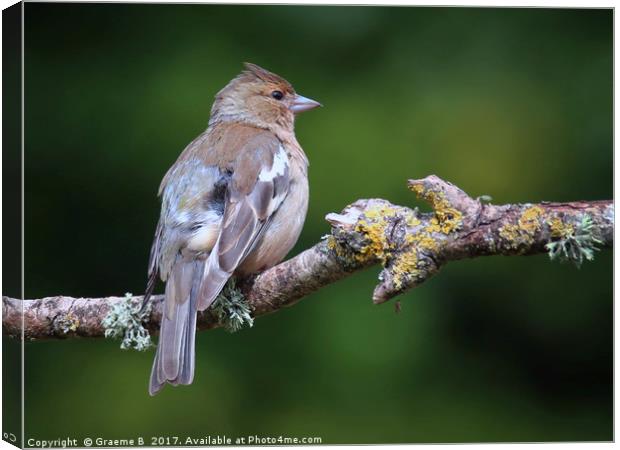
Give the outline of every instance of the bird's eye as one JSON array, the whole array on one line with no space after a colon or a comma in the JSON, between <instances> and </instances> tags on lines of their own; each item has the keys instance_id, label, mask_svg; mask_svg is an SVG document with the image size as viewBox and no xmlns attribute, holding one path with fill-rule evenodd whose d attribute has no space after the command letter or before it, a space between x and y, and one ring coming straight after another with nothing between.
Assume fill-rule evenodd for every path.
<instances>
[{"instance_id":1,"label":"bird's eye","mask_svg":"<svg viewBox=\"0 0 620 450\"><path fill-rule=\"evenodd\" d=\"M277 100L281 100L284 96L284 95L281 91L277 90L276 90L271 93L271 95L272 97Z\"/></svg>"}]
</instances>

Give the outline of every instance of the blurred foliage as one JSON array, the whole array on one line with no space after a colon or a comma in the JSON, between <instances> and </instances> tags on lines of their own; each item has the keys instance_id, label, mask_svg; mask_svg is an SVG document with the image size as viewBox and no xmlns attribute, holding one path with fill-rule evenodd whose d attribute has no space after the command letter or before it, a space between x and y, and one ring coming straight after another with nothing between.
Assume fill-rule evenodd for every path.
<instances>
[{"instance_id":1,"label":"blurred foliage","mask_svg":"<svg viewBox=\"0 0 620 450\"><path fill-rule=\"evenodd\" d=\"M475 195L490 194L495 203L612 198L612 10L363 7L70 4L26 3L26 297L55 295L96 296L143 292L146 263L159 208L156 192L160 179L185 145L206 127L213 95L241 70L241 61L252 61L288 78L299 92L326 105L299 118L296 133L310 159L311 202L304 231L293 253L308 247L330 230L323 217L359 198L382 196L398 204L419 205L405 186L406 180L435 173ZM153 354L119 350L119 343L102 339L29 343L26 347L26 437L91 436L117 437L206 435L321 436L324 443L612 440L612 254L607 250L578 270L573 265L550 263L547 256L480 259L451 264L437 277L401 298L403 311L396 316L391 305L373 306L369 300L379 270L370 270L323 289L292 308L258 320L253 328L231 335L220 330L198 334L196 379L191 387L167 388L156 398L148 397L147 385Z\"/></svg>"}]
</instances>

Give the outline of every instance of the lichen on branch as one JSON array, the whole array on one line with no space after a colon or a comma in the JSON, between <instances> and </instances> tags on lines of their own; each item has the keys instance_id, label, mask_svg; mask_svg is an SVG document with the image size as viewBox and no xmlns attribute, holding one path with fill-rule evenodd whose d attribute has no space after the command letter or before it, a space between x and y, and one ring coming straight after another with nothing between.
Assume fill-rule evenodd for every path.
<instances>
[{"instance_id":1,"label":"lichen on branch","mask_svg":"<svg viewBox=\"0 0 620 450\"><path fill-rule=\"evenodd\" d=\"M610 202L542 203L536 204L494 205L482 200L489 200L488 196L473 198L457 187L433 175L420 180L409 180L409 187L419 198L431 205L432 213L420 213L417 209L395 206L384 200L376 199L355 202L339 214L328 215L334 238L329 245L333 252L350 265L357 261L378 261L383 267L372 298L375 303L382 303L397 295L422 283L437 273L447 261L487 255L523 255L546 252L554 259L561 258L570 259L578 265L584 260L591 260L597 246L610 246L612 237L609 231L613 229L613 214L609 214ZM558 236L558 223L571 224L564 227ZM596 217L595 221L584 221L584 217Z\"/></svg>"},{"instance_id":2,"label":"lichen on branch","mask_svg":"<svg viewBox=\"0 0 620 450\"><path fill-rule=\"evenodd\" d=\"M439 272L446 263L461 259L492 255L527 255L547 253L552 260L569 260L578 265L593 258L595 250L613 247L614 208L612 200L584 202L521 204L495 205L488 202L488 196L472 198L459 188L433 175L419 180L409 180L409 189L431 206L432 212L421 212L416 208L394 205L383 199L358 200L338 214L328 214L326 219L332 226L331 233L314 246L291 259L250 278L238 280L236 286L230 287L215 308L199 313L197 325L200 330L223 326L233 330L245 325L252 325L254 318L288 307L314 291L372 265L380 264L382 269L372 297L375 303L382 303L422 283ZM151 308L141 316L132 306L141 304L142 297L109 297L86 299L62 296L22 301L3 296L3 329L5 334L16 337L23 335L30 340L49 338L118 336L125 347L144 348L150 343L150 335L157 333L162 312L163 296L152 296ZM22 331L22 313L25 327Z\"/></svg>"},{"instance_id":3,"label":"lichen on branch","mask_svg":"<svg viewBox=\"0 0 620 450\"><path fill-rule=\"evenodd\" d=\"M559 259L561 261L572 261L578 268L583 263L584 259L590 261L594 259L594 251L599 250L598 246L604 243L596 236L596 230L591 217L585 212L581 217L573 220L563 220L559 217L554 217L549 224L551 231L551 241L545 245L551 260Z\"/></svg>"},{"instance_id":4,"label":"lichen on branch","mask_svg":"<svg viewBox=\"0 0 620 450\"><path fill-rule=\"evenodd\" d=\"M151 304L147 304L143 310L141 302L134 302L132 293L125 293L125 301L116 303L108 309L108 311L101 323L104 328L104 337L121 340L120 349L133 349L139 351L143 351L149 349L152 345L150 334L144 326L150 315Z\"/></svg>"}]
</instances>

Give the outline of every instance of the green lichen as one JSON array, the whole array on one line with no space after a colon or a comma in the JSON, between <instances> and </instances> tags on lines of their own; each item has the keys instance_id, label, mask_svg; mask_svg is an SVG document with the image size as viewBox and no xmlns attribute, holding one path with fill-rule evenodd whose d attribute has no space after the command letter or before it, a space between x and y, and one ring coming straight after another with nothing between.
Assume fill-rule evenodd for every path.
<instances>
[{"instance_id":1,"label":"green lichen","mask_svg":"<svg viewBox=\"0 0 620 450\"><path fill-rule=\"evenodd\" d=\"M583 214L578 222L572 223L567 223L556 217L550 222L550 226L552 241L545 245L551 260L570 261L574 263L579 268L584 260L594 260L594 251L598 250L597 245L603 242L594 236L595 228L591 217L587 214Z\"/></svg>"},{"instance_id":2,"label":"green lichen","mask_svg":"<svg viewBox=\"0 0 620 450\"><path fill-rule=\"evenodd\" d=\"M121 349L134 349L140 351L144 351L152 346L151 340L148 330L142 325L147 322L151 312L151 307L150 303L145 306L144 310L141 310L141 304L132 302L133 297L131 293L126 293L123 301L118 302L111 306L107 314L101 323L105 330L105 338L121 338Z\"/></svg>"},{"instance_id":3,"label":"green lichen","mask_svg":"<svg viewBox=\"0 0 620 450\"><path fill-rule=\"evenodd\" d=\"M251 308L241 291L237 288L235 280L232 277L227 283L216 299L212 304L211 309L218 319L220 324L228 331L232 333L240 330L245 326L252 327L254 322L251 312Z\"/></svg>"}]
</instances>

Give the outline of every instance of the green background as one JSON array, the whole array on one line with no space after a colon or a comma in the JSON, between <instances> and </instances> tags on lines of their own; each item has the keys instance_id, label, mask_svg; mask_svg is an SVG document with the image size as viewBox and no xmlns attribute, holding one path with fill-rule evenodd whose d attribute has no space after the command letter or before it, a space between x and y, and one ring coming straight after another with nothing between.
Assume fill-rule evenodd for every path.
<instances>
[{"instance_id":1,"label":"green background","mask_svg":"<svg viewBox=\"0 0 620 450\"><path fill-rule=\"evenodd\" d=\"M360 198L379 197L404 205L420 205L406 189L406 180L435 173L475 195L491 194L495 203L612 198L612 10L589 10L169 5L25 4L26 161L25 268L26 298L55 295L100 296L143 292L148 253L159 210L156 192L160 179L186 144L206 127L213 95L241 70L241 61L255 62L289 79L299 92L326 105L298 118L297 136L310 158L311 199L304 231L293 253L309 247L330 230L323 217ZM397 316L392 305L373 306L370 299L379 268L360 273L311 295L296 306L258 320L253 328L231 335L221 330L198 333L196 378L192 387L168 388L153 399L146 392L153 354L119 350L117 342L100 339L38 342L26 344L26 438L86 437L131 438L157 436L319 436L326 443L612 440L612 253L604 250L579 270L568 264L549 263L547 256L482 258L449 264L438 276L401 298L403 312Z\"/></svg>"}]
</instances>

